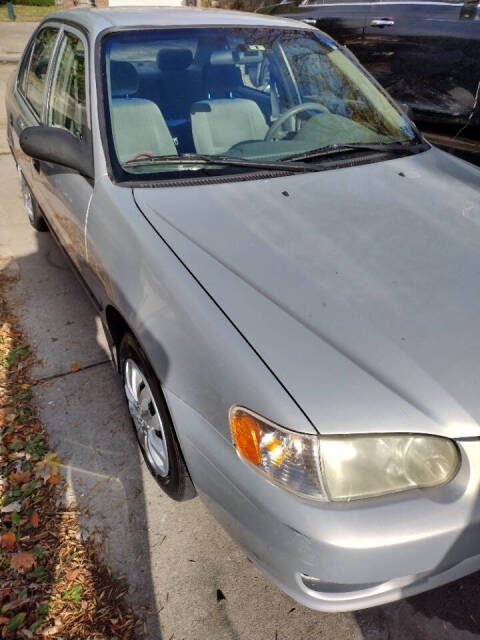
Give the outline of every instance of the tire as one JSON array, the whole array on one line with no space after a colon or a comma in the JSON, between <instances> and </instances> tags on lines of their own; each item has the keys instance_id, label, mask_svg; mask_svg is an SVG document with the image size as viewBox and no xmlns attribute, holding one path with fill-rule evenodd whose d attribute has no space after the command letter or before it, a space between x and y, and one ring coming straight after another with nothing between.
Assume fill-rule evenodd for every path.
<instances>
[{"instance_id":1,"label":"tire","mask_svg":"<svg viewBox=\"0 0 480 640\"><path fill-rule=\"evenodd\" d=\"M123 387L134 430L145 462L149 470L159 485L168 496L177 501L183 501L194 497L196 493L188 473L160 385L149 362L138 343L132 335L127 332L120 343L119 358Z\"/></svg>"},{"instance_id":2,"label":"tire","mask_svg":"<svg viewBox=\"0 0 480 640\"><path fill-rule=\"evenodd\" d=\"M30 190L20 169L18 169L21 189L27 216L32 227L39 232L45 232L49 230L37 201Z\"/></svg>"}]
</instances>

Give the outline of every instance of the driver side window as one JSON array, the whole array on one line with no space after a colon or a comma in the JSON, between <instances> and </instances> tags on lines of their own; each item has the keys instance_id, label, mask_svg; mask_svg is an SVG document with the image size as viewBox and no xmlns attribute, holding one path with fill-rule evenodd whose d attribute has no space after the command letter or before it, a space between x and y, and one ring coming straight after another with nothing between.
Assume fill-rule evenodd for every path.
<instances>
[{"instance_id":1,"label":"driver side window","mask_svg":"<svg viewBox=\"0 0 480 640\"><path fill-rule=\"evenodd\" d=\"M73 33L66 32L62 41L54 72L48 107L47 118L48 125L62 128L67 130L75 136L81 139L85 138L87 127L86 76L85 55L85 48L81 39Z\"/></svg>"}]
</instances>

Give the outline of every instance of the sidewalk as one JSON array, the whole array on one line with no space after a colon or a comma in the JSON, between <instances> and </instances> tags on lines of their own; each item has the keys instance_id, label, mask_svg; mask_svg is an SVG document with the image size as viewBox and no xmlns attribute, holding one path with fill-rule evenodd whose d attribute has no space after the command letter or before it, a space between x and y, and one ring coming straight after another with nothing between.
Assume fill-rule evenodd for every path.
<instances>
[{"instance_id":1,"label":"sidewalk","mask_svg":"<svg viewBox=\"0 0 480 640\"><path fill-rule=\"evenodd\" d=\"M4 104L5 106L5 96L6 84L11 73L13 73L15 66L14 64L0 64L0 156L4 154L9 154L9 149L6 134L6 114ZM0 43L2 42L0 36Z\"/></svg>"},{"instance_id":2,"label":"sidewalk","mask_svg":"<svg viewBox=\"0 0 480 640\"><path fill-rule=\"evenodd\" d=\"M30 36L38 23L34 22L0 22L0 63L14 63L18 62Z\"/></svg>"}]
</instances>

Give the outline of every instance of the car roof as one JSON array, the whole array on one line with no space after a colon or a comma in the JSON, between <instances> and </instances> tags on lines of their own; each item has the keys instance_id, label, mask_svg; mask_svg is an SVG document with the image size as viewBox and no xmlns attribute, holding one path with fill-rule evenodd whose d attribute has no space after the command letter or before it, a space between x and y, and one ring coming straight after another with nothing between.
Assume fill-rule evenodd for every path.
<instances>
[{"instance_id":1,"label":"car roof","mask_svg":"<svg viewBox=\"0 0 480 640\"><path fill-rule=\"evenodd\" d=\"M144 27L170 27L223 26L280 27L300 28L304 30L313 28L304 23L283 18L231 10L184 7L125 7L120 7L99 9L93 8L79 8L54 12L47 17L44 22L55 20L63 22L74 23L88 30L93 36L106 29Z\"/></svg>"}]
</instances>

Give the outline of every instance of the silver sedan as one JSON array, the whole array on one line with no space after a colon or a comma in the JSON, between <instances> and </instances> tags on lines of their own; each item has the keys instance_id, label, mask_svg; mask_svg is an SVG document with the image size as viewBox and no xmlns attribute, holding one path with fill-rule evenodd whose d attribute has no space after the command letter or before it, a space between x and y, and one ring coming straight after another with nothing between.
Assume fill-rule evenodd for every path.
<instances>
[{"instance_id":1,"label":"silver sedan","mask_svg":"<svg viewBox=\"0 0 480 640\"><path fill-rule=\"evenodd\" d=\"M77 10L52 14L35 31L7 91L8 140L18 168L28 216L37 231L50 230L68 255L102 318L146 464L164 491L177 501L199 494L250 558L281 588L306 606L327 611L358 609L412 595L480 569L480 170L430 146L406 117L349 52L309 25L253 14L173 8L153 10Z\"/></svg>"}]
</instances>

